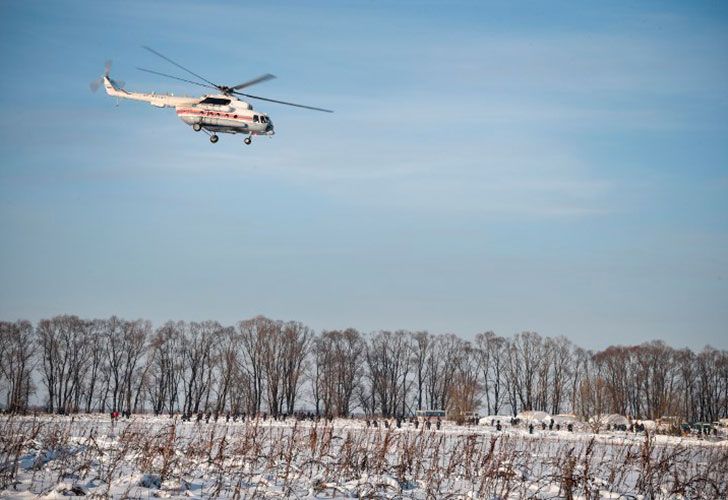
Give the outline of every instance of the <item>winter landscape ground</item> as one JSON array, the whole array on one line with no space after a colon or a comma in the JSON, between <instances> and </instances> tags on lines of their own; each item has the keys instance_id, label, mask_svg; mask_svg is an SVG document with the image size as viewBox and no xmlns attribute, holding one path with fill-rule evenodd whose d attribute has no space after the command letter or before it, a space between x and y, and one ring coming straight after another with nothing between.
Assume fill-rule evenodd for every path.
<instances>
[{"instance_id":1,"label":"winter landscape ground","mask_svg":"<svg viewBox=\"0 0 728 500\"><path fill-rule=\"evenodd\" d=\"M719 438L680 437L613 432L603 433L529 430L506 425L501 432L490 426L459 426L445 421L441 429L413 425L368 427L363 420L279 421L267 420L188 422L166 416L136 416L113 423L106 415L79 415L75 416L3 417L0 421L0 496L4 498L52 498L70 495L109 497L337 498L356 497L399 498L724 498L728 497L728 442Z\"/></svg>"}]
</instances>

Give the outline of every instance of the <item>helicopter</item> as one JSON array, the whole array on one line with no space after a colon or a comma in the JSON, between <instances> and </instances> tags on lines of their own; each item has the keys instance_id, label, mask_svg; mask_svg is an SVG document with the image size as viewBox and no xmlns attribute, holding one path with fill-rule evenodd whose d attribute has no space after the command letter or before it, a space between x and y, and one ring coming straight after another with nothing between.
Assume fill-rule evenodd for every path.
<instances>
[{"instance_id":1,"label":"helicopter","mask_svg":"<svg viewBox=\"0 0 728 500\"><path fill-rule=\"evenodd\" d=\"M242 97L333 114L332 110L272 99L240 92L239 91L277 77L268 73L236 85L230 86L216 84L179 64L166 56L147 46L142 47L148 51L193 76L195 80L176 76L153 70L136 67L141 71L216 90L216 93L206 94L199 97L177 96L170 94L132 92L124 89L124 82L110 78L111 61L106 62L104 74L90 84L91 91L95 93L102 84L108 95L118 98L146 102L157 108L175 108L177 116L196 132L204 131L209 137L211 143L218 143L218 133L245 134L244 143L250 146L253 136L273 136L275 132L273 123L268 114L256 111L250 103L238 97Z\"/></svg>"}]
</instances>

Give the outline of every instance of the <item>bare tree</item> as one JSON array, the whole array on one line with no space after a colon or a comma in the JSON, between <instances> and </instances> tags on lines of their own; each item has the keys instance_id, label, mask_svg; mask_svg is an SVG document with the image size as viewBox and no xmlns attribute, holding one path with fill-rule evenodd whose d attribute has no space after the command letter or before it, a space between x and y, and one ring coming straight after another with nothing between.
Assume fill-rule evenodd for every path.
<instances>
[{"instance_id":1,"label":"bare tree","mask_svg":"<svg viewBox=\"0 0 728 500\"><path fill-rule=\"evenodd\" d=\"M77 316L57 316L49 320L41 320L38 325L37 332L38 340L42 354L42 360L43 380L48 392L48 410L52 412L67 413L78 410L77 404L80 400L80 396L82 376L88 363L88 358L85 352L87 347L85 325Z\"/></svg>"},{"instance_id":2,"label":"bare tree","mask_svg":"<svg viewBox=\"0 0 728 500\"><path fill-rule=\"evenodd\" d=\"M268 332L275 328L274 321L261 316L238 322L238 331L242 348L242 361L240 365L246 375L251 396L248 412L257 414L261 411L264 394L265 367L264 360L266 348L266 340L269 336Z\"/></svg>"},{"instance_id":3,"label":"bare tree","mask_svg":"<svg viewBox=\"0 0 728 500\"><path fill-rule=\"evenodd\" d=\"M149 344L150 378L148 391L154 413L159 414L166 410L173 414L178 405L179 386L182 379L183 361L184 354L182 348L183 338L185 330L185 324L181 322L174 322L170 321L157 329Z\"/></svg>"},{"instance_id":4,"label":"bare tree","mask_svg":"<svg viewBox=\"0 0 728 500\"><path fill-rule=\"evenodd\" d=\"M273 416L277 416L281 413L283 390L282 391L283 361L283 348L282 323L279 321L268 321L265 328L261 328L257 331L262 344L261 355L262 368L264 376L267 398L268 410Z\"/></svg>"},{"instance_id":5,"label":"bare tree","mask_svg":"<svg viewBox=\"0 0 728 500\"><path fill-rule=\"evenodd\" d=\"M151 335L152 329L151 322L139 319L134 321L128 321L124 322L123 340L124 351L123 362L123 392L125 396L124 403L127 412L137 411L138 404L146 377L146 369L147 365L143 365L143 358L145 351L147 338ZM145 369L141 371L137 369L141 367Z\"/></svg>"},{"instance_id":6,"label":"bare tree","mask_svg":"<svg viewBox=\"0 0 728 500\"><path fill-rule=\"evenodd\" d=\"M555 415L561 413L562 407L565 401L568 386L573 374L573 364L574 362L571 342L563 336L550 341L552 380L550 414Z\"/></svg>"},{"instance_id":7,"label":"bare tree","mask_svg":"<svg viewBox=\"0 0 728 500\"><path fill-rule=\"evenodd\" d=\"M287 414L292 414L295 410L297 398L303 379L303 375L305 372L305 364L314 334L311 329L299 322L290 321L283 326L282 333L283 338L282 361L282 376L283 390L282 394L285 401Z\"/></svg>"},{"instance_id":8,"label":"bare tree","mask_svg":"<svg viewBox=\"0 0 728 500\"><path fill-rule=\"evenodd\" d=\"M640 345L638 349L637 364L639 368L638 378L642 380L642 396L647 416L654 419L664 415L672 415L676 408L673 404L675 394L677 369L674 360L674 350L661 341L654 341Z\"/></svg>"},{"instance_id":9,"label":"bare tree","mask_svg":"<svg viewBox=\"0 0 728 500\"><path fill-rule=\"evenodd\" d=\"M606 423L608 403L606 400L606 380L595 373L592 373L582 379L579 385L579 406L577 409L578 414L581 418L589 423L593 432L598 433Z\"/></svg>"},{"instance_id":10,"label":"bare tree","mask_svg":"<svg viewBox=\"0 0 728 500\"><path fill-rule=\"evenodd\" d=\"M460 347L456 352L453 362L455 366L454 379L449 389L450 393L448 410L458 419L462 421L466 414L474 412L477 408L479 396L483 387L479 383L481 370L480 363L482 359L478 350L472 347L470 343L461 341Z\"/></svg>"},{"instance_id":11,"label":"bare tree","mask_svg":"<svg viewBox=\"0 0 728 500\"><path fill-rule=\"evenodd\" d=\"M366 357L369 373L372 407L373 412L378 407L383 416L392 416L396 414L404 414L406 410L406 397L412 349L410 332L400 331L395 332L381 331L371 337L366 350Z\"/></svg>"},{"instance_id":12,"label":"bare tree","mask_svg":"<svg viewBox=\"0 0 728 500\"><path fill-rule=\"evenodd\" d=\"M417 390L417 395L416 404L417 410L422 410L424 401L423 397L425 388L426 370L426 364L431 344L431 337L427 331L420 331L413 334L412 363L414 367L415 379Z\"/></svg>"},{"instance_id":13,"label":"bare tree","mask_svg":"<svg viewBox=\"0 0 728 500\"><path fill-rule=\"evenodd\" d=\"M459 351L462 347L461 340L451 334L435 336L434 341L427 359L426 384L427 389L426 393L429 406L433 409L447 409L451 393L450 388L454 381L453 376L457 368L456 361L459 355Z\"/></svg>"},{"instance_id":14,"label":"bare tree","mask_svg":"<svg viewBox=\"0 0 728 500\"><path fill-rule=\"evenodd\" d=\"M716 378L718 385L718 390L716 394L716 412L718 416L724 418L728 417L728 351L723 350L718 353L716 365L717 374Z\"/></svg>"},{"instance_id":15,"label":"bare tree","mask_svg":"<svg viewBox=\"0 0 728 500\"><path fill-rule=\"evenodd\" d=\"M217 341L222 328L220 324L214 321L206 321L204 322L193 322L188 324L182 340L182 348L184 363L183 380L185 385L184 408L185 413L195 413L207 409L212 382L213 371L212 367L213 357L213 347Z\"/></svg>"},{"instance_id":16,"label":"bare tree","mask_svg":"<svg viewBox=\"0 0 728 500\"><path fill-rule=\"evenodd\" d=\"M86 321L86 338L88 361L88 375L85 396L85 411L88 413L100 405L98 392L101 387L101 383L100 378L106 364L106 351L102 336L105 329L105 320L96 320Z\"/></svg>"},{"instance_id":17,"label":"bare tree","mask_svg":"<svg viewBox=\"0 0 728 500\"><path fill-rule=\"evenodd\" d=\"M676 351L675 356L680 382L679 389L680 397L679 395L680 407L679 414L684 416L690 420L696 419L695 400L695 391L696 367L695 354L687 348Z\"/></svg>"},{"instance_id":18,"label":"bare tree","mask_svg":"<svg viewBox=\"0 0 728 500\"><path fill-rule=\"evenodd\" d=\"M700 420L711 422L716 420L721 416L725 415L725 409L721 415L720 409L721 407L721 399L725 399L725 379L723 374L725 359L725 352L721 352L707 345L697 356L697 399L698 415Z\"/></svg>"},{"instance_id":19,"label":"bare tree","mask_svg":"<svg viewBox=\"0 0 728 500\"><path fill-rule=\"evenodd\" d=\"M536 409L536 394L538 379L544 360L543 340L536 332L523 332L514 336L509 348L509 381L512 387L513 394L517 396L518 401L511 401L512 405L518 403L523 410L531 410Z\"/></svg>"},{"instance_id":20,"label":"bare tree","mask_svg":"<svg viewBox=\"0 0 728 500\"><path fill-rule=\"evenodd\" d=\"M629 350L622 347L611 347L603 351L596 353L593 357L593 361L600 370L606 382L605 387L608 407L610 412L621 414L629 413L629 386L637 383L631 376L631 370L629 369L630 355Z\"/></svg>"},{"instance_id":21,"label":"bare tree","mask_svg":"<svg viewBox=\"0 0 728 500\"><path fill-rule=\"evenodd\" d=\"M486 410L489 415L497 415L501 409L503 397L503 386L505 382L505 373L508 363L508 341L492 332L485 332L477 335L475 347L477 353L480 357L479 365L482 377L482 383L486 406Z\"/></svg>"},{"instance_id":22,"label":"bare tree","mask_svg":"<svg viewBox=\"0 0 728 500\"><path fill-rule=\"evenodd\" d=\"M122 409L122 403L124 387L124 358L125 354L124 329L125 321L120 319L115 316L111 316L104 324L103 340L105 344L108 363L107 364L107 389L106 393L111 392L111 402L110 407L111 411L117 411ZM106 405L106 396L104 396L104 410Z\"/></svg>"},{"instance_id":23,"label":"bare tree","mask_svg":"<svg viewBox=\"0 0 728 500\"><path fill-rule=\"evenodd\" d=\"M234 385L239 378L240 362L239 352L240 346L239 336L233 327L226 327L221 330L214 352L215 363L213 365L218 371L218 377L217 396L215 406L215 413L222 413L226 408L230 409L235 406L234 399L235 390Z\"/></svg>"},{"instance_id":24,"label":"bare tree","mask_svg":"<svg viewBox=\"0 0 728 500\"><path fill-rule=\"evenodd\" d=\"M295 412L305 377L310 377L312 401L318 414L347 416L357 404L368 414L406 415L429 406L464 415L482 404L489 414L499 414L507 405L515 416L519 410L572 411L596 421L601 414L617 413L644 418L678 416L688 420L712 421L728 416L728 352L707 346L699 354L687 349L675 350L659 340L631 346L612 346L596 353L574 346L564 337L544 338L534 332L522 332L509 339L488 332L477 335L473 345L453 335L431 335L426 332L378 331L366 339L354 329L325 331L318 336L302 323L276 321L260 316L239 322L236 329L211 321L197 323L167 322L153 333L150 321L127 321L114 316L105 320L83 320L75 316L64 315L39 321L35 329L28 321L0 322L0 394L8 411L25 411L35 390L33 371L38 366L47 410L62 413L97 410L145 410L147 403L155 413L180 409L189 413L205 410L259 413L264 405L273 414Z\"/></svg>"},{"instance_id":25,"label":"bare tree","mask_svg":"<svg viewBox=\"0 0 728 500\"><path fill-rule=\"evenodd\" d=\"M322 414L322 408L325 404L324 400L328 392L325 383L327 382L325 374L326 370L326 361L331 358L330 349L330 343L322 336L317 336L313 338L311 349L311 355L312 359L309 368L309 377L311 388L311 395L313 399L315 413L317 416Z\"/></svg>"},{"instance_id":26,"label":"bare tree","mask_svg":"<svg viewBox=\"0 0 728 500\"><path fill-rule=\"evenodd\" d=\"M365 352L365 344L360 333L354 329L324 331L317 342L315 359L318 384L315 391L323 407L324 414L332 416L347 416L350 412L352 399L362 373L361 363Z\"/></svg>"},{"instance_id":27,"label":"bare tree","mask_svg":"<svg viewBox=\"0 0 728 500\"><path fill-rule=\"evenodd\" d=\"M36 345L32 323L22 320L14 322L0 322L0 381L6 381L1 385L6 389L5 406L8 411L21 413L27 411L30 396L35 389L32 379L32 373L35 366L35 359Z\"/></svg>"}]
</instances>

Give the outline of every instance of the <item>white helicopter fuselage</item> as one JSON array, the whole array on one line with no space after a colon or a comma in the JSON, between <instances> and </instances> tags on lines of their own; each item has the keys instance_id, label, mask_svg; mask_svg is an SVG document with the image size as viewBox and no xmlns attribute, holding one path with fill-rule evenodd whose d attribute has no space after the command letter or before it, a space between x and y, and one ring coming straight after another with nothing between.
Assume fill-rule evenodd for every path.
<instances>
[{"instance_id":1,"label":"white helicopter fuselage","mask_svg":"<svg viewBox=\"0 0 728 500\"><path fill-rule=\"evenodd\" d=\"M187 124L193 126L198 125L210 131L229 133L242 133L256 135L274 135L273 125L266 114L255 111L249 103L223 95L209 95L203 97L199 102L189 105L176 106L176 112L179 118Z\"/></svg>"},{"instance_id":2,"label":"white helicopter fuselage","mask_svg":"<svg viewBox=\"0 0 728 500\"><path fill-rule=\"evenodd\" d=\"M191 126L197 131L204 129L213 133L219 132L223 133L272 136L274 132L274 127L267 114L255 111L249 103L241 100L236 97L222 94L206 95L199 97L177 96L166 94L131 92L115 86L109 78L105 75L103 82L107 95L119 98L147 102L153 106L161 108L171 107L176 109L176 113L183 122Z\"/></svg>"}]
</instances>

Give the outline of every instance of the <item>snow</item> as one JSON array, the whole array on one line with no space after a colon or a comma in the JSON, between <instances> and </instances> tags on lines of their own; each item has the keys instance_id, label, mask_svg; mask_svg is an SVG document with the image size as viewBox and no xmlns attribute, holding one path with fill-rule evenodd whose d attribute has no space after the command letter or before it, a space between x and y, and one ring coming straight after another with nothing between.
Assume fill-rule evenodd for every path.
<instances>
[{"instance_id":1,"label":"snow","mask_svg":"<svg viewBox=\"0 0 728 500\"><path fill-rule=\"evenodd\" d=\"M112 423L106 415L81 415L70 417L0 417L0 498L56 498L75 495L184 498L285 497L322 498L370 497L385 498L439 498L447 495L464 498L549 498L566 496L615 498L628 495L645 498L725 498L728 493L728 448L727 441L622 432L600 433L536 430L530 435L525 425L511 426L509 417L487 417L483 426L459 426L446 421L440 430L405 423L402 428L368 427L363 420L337 419L332 422L259 419L243 421L185 422L169 417L140 416ZM501 419L502 431L490 426L490 419Z\"/></svg>"},{"instance_id":2,"label":"snow","mask_svg":"<svg viewBox=\"0 0 728 500\"><path fill-rule=\"evenodd\" d=\"M622 415L616 414L611 414L606 416L604 420L604 424L607 425L614 426L614 425L627 427L630 423L628 418Z\"/></svg>"},{"instance_id":3,"label":"snow","mask_svg":"<svg viewBox=\"0 0 728 500\"><path fill-rule=\"evenodd\" d=\"M536 422L534 423L548 422L551 417L547 412L541 411L522 411L515 417L525 422Z\"/></svg>"},{"instance_id":4,"label":"snow","mask_svg":"<svg viewBox=\"0 0 728 500\"><path fill-rule=\"evenodd\" d=\"M577 417L572 414L558 414L553 417L555 423L564 426L570 423L577 423L578 421Z\"/></svg>"},{"instance_id":5,"label":"snow","mask_svg":"<svg viewBox=\"0 0 728 500\"><path fill-rule=\"evenodd\" d=\"M643 425L646 429L652 431L656 430L657 426L656 422L652 420L637 420L636 422L639 426L639 424Z\"/></svg>"},{"instance_id":6,"label":"snow","mask_svg":"<svg viewBox=\"0 0 728 500\"><path fill-rule=\"evenodd\" d=\"M497 421L499 421L503 424L510 421L513 417L510 415L490 415L482 417L478 420L479 425L486 425L490 426L492 421L494 426Z\"/></svg>"}]
</instances>

